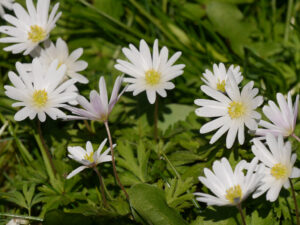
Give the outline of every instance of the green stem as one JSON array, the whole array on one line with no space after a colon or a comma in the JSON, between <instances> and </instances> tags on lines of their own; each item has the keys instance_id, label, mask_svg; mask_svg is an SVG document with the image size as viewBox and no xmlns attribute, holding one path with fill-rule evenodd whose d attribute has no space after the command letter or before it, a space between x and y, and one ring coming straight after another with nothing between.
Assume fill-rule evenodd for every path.
<instances>
[{"instance_id":1,"label":"green stem","mask_svg":"<svg viewBox=\"0 0 300 225\"><path fill-rule=\"evenodd\" d=\"M158 96L155 102L154 115L154 139L156 142L157 144L158 140Z\"/></svg>"},{"instance_id":2,"label":"green stem","mask_svg":"<svg viewBox=\"0 0 300 225\"><path fill-rule=\"evenodd\" d=\"M241 203L240 202L237 206L238 209L240 213L242 220L243 225L246 225L245 217L242 209Z\"/></svg>"},{"instance_id":3,"label":"green stem","mask_svg":"<svg viewBox=\"0 0 300 225\"><path fill-rule=\"evenodd\" d=\"M290 27L290 23L292 12L293 4L293 0L289 0L288 3L287 14L285 26L284 40L284 44L286 44L288 40L289 36Z\"/></svg>"},{"instance_id":4,"label":"green stem","mask_svg":"<svg viewBox=\"0 0 300 225\"><path fill-rule=\"evenodd\" d=\"M297 225L300 225L300 221L299 216L298 207L297 203L296 196L293 184L290 178L289 177L289 182L291 187L293 199L294 200L295 208L296 217Z\"/></svg>"},{"instance_id":5,"label":"green stem","mask_svg":"<svg viewBox=\"0 0 300 225\"><path fill-rule=\"evenodd\" d=\"M300 139L294 132L291 136L295 138L299 143L300 141Z\"/></svg>"},{"instance_id":6,"label":"green stem","mask_svg":"<svg viewBox=\"0 0 300 225\"><path fill-rule=\"evenodd\" d=\"M40 122L38 119L38 134L36 134L35 132L34 137L38 145L41 152L46 169L47 172L50 179L50 180L54 180L55 178L55 171L54 167L49 150L45 148L46 144L45 146L44 140L42 137L42 135L40 126ZM52 161L52 165L51 163Z\"/></svg>"},{"instance_id":7,"label":"green stem","mask_svg":"<svg viewBox=\"0 0 300 225\"><path fill-rule=\"evenodd\" d=\"M43 218L30 216L20 215L13 214L7 213L0 213L0 216L10 217L15 218L24 219L28 220L35 221L43 222Z\"/></svg>"},{"instance_id":8,"label":"green stem","mask_svg":"<svg viewBox=\"0 0 300 225\"><path fill-rule=\"evenodd\" d=\"M107 121L105 122L104 123L107 133L110 145L111 154L112 158L113 171L116 179L118 183L118 184L124 193L128 201L129 201L129 196L127 192L121 182L117 173L116 168L115 160L114 155L114 151L111 135L108 123Z\"/></svg>"},{"instance_id":9,"label":"green stem","mask_svg":"<svg viewBox=\"0 0 300 225\"><path fill-rule=\"evenodd\" d=\"M93 168L97 175L99 180L100 185L100 189L102 197L103 203L105 208L108 208L108 206L105 195L105 192L103 180L101 175L100 172L97 167L95 167Z\"/></svg>"}]
</instances>

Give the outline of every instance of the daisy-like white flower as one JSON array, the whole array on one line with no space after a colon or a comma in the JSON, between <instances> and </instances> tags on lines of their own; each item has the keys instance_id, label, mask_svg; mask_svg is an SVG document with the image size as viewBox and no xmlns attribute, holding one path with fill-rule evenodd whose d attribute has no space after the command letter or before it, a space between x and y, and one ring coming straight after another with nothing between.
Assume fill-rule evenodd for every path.
<instances>
[{"instance_id":1,"label":"daisy-like white flower","mask_svg":"<svg viewBox=\"0 0 300 225\"><path fill-rule=\"evenodd\" d=\"M216 90L223 92L225 92L225 88L228 77L228 73L231 73L237 84L238 84L243 80L243 76L241 75L240 68L239 66L235 67L233 66L235 65L231 65L227 71L223 63L220 63L219 66L216 64L213 65L213 72L207 69L206 68L205 73L203 73L204 78L202 78L203 82L210 87Z\"/></svg>"},{"instance_id":2,"label":"daisy-like white flower","mask_svg":"<svg viewBox=\"0 0 300 225\"><path fill-rule=\"evenodd\" d=\"M291 154L292 151L290 142L284 143L283 137L280 134L277 138L271 134L267 134L266 141L268 148L258 139L253 140L254 144L252 147L252 151L255 155L265 166L265 170L262 172L263 176L261 180L262 183L253 196L255 198L261 195L267 191L266 199L272 202L276 200L283 185L286 189L290 187L289 178L296 178L300 177L300 169L293 167L297 157L296 154Z\"/></svg>"},{"instance_id":3,"label":"daisy-like white flower","mask_svg":"<svg viewBox=\"0 0 300 225\"><path fill-rule=\"evenodd\" d=\"M216 100L196 99L195 104L202 107L195 110L195 112L198 116L205 117L219 117L202 126L199 133L206 133L218 129L218 131L211 137L210 144L211 144L218 140L224 133L228 131L226 142L226 147L231 148L237 135L240 144L244 144L244 126L248 127L251 130L257 130L257 121L262 116L254 110L263 103L263 98L260 96L256 96L258 93L258 88L253 88L254 84L253 80L244 86L241 93L234 78L229 73L228 80L228 85L225 86L228 97L222 93L205 85L200 86L202 91L209 96Z\"/></svg>"},{"instance_id":4,"label":"daisy-like white flower","mask_svg":"<svg viewBox=\"0 0 300 225\"><path fill-rule=\"evenodd\" d=\"M0 0L0 15L2 18L5 13L4 8L6 8L10 10L12 10L13 6L13 4L14 0Z\"/></svg>"},{"instance_id":5,"label":"daisy-like white flower","mask_svg":"<svg viewBox=\"0 0 300 225\"><path fill-rule=\"evenodd\" d=\"M240 203L244 200L256 189L260 179L261 179L261 175L254 172L256 169L261 170L257 164L258 160L255 158L249 163L243 160L238 163L233 171L231 166L226 158L222 158L221 161L215 161L213 164L213 172L205 167L204 172L205 177L199 177L199 179L215 196L209 194L196 192L195 195L198 196L196 199L201 202L207 203L207 205L215 205L219 206L228 205L236 205ZM243 171L244 169L248 170L246 176Z\"/></svg>"},{"instance_id":6,"label":"daisy-like white flower","mask_svg":"<svg viewBox=\"0 0 300 225\"><path fill-rule=\"evenodd\" d=\"M126 86L120 94L118 94L121 86L123 78L119 76L116 80L113 89L109 103L108 101L108 97L105 80L103 76L99 79L99 95L97 91L93 90L90 93L90 103L86 98L82 96L78 96L77 99L78 103L85 109L80 109L75 107L67 106L66 105L66 109L70 110L75 116L68 116L69 119L80 119L97 120L102 122L106 122L114 106L117 102L126 89Z\"/></svg>"},{"instance_id":7,"label":"daisy-like white flower","mask_svg":"<svg viewBox=\"0 0 300 225\"><path fill-rule=\"evenodd\" d=\"M79 48L75 50L69 55L69 50L67 45L65 41L64 41L60 38L58 38L55 46L52 42L48 42L45 46L45 49L42 49L40 53L40 58L41 62L47 66L49 66L56 58L59 62L59 66L65 64L67 67L66 75L77 80L81 83L88 83L88 79L79 73L80 72L86 69L88 65L88 63L82 60L78 60L83 53L83 49Z\"/></svg>"},{"instance_id":8,"label":"daisy-like white flower","mask_svg":"<svg viewBox=\"0 0 300 225\"><path fill-rule=\"evenodd\" d=\"M58 68L58 60L54 61L47 70L40 63L39 59L35 58L32 63L32 72L28 73L23 67L21 63L17 63L16 66L19 76L13 72L9 72L8 76L13 85L11 86L6 85L4 88L6 89L5 93L8 97L18 101L11 106L16 107L20 106L24 107L16 113L14 117L16 121L21 121L28 117L33 120L38 114L38 119L43 123L46 119L46 114L50 116L53 120L67 116L59 108L65 106L65 103L76 99L77 95L75 92L66 90L77 80L71 79L63 83L61 83L64 77L66 70L65 64Z\"/></svg>"},{"instance_id":9,"label":"daisy-like white flower","mask_svg":"<svg viewBox=\"0 0 300 225\"><path fill-rule=\"evenodd\" d=\"M9 35L9 37L1 38L0 42L5 43L16 43L3 49L6 51L12 51L13 54L24 52L24 56L28 54L41 42L47 39L51 30L55 27L55 24L61 15L61 12L56 14L59 6L59 2L54 6L48 18L48 13L50 4L50 0L37 0L37 7L35 7L32 0L26 0L26 4L28 12L18 3L13 4L13 9L16 17L6 14L2 17L9 23L13 26L0 26L0 32Z\"/></svg>"},{"instance_id":10,"label":"daisy-like white flower","mask_svg":"<svg viewBox=\"0 0 300 225\"><path fill-rule=\"evenodd\" d=\"M176 52L168 61L168 51L167 47L163 47L159 53L158 44L157 38L154 43L152 56L148 46L146 42L142 39L140 42L139 50L130 43L129 48L123 48L122 50L124 54L130 62L118 59L115 68L120 71L132 77L130 78L124 78L124 82L131 83L128 87L127 91L133 91L134 96L144 91L146 91L147 96L150 103L153 104L156 99L156 92L163 97L167 96L166 90L172 90L175 86L170 80L174 79L174 78L183 74L183 68L186 66L183 64L173 65L180 56L182 52Z\"/></svg>"},{"instance_id":11,"label":"daisy-like white flower","mask_svg":"<svg viewBox=\"0 0 300 225\"><path fill-rule=\"evenodd\" d=\"M291 94L289 91L287 98L287 102L284 97L281 93L277 93L277 100L279 107L272 101L268 101L269 105L263 107L263 111L265 115L272 123L262 120L258 124L264 128L257 129L256 134L264 136L269 133L270 133L276 136L281 135L285 137L292 135L294 132L295 127L298 113L299 95L296 96L296 99L293 107Z\"/></svg>"},{"instance_id":12,"label":"daisy-like white flower","mask_svg":"<svg viewBox=\"0 0 300 225\"><path fill-rule=\"evenodd\" d=\"M107 139L105 139L100 145L96 152L94 152L91 142L89 140L86 144L86 150L79 146L71 147L69 145L68 150L69 154L68 157L82 164L84 166L81 166L71 172L67 177L67 179L69 179L77 174L83 170L87 168L92 168L96 166L101 163L112 161L112 157L113 156L109 155L110 149L111 148L109 148L102 153L101 152L106 143ZM113 145L114 148L117 145Z\"/></svg>"}]
</instances>

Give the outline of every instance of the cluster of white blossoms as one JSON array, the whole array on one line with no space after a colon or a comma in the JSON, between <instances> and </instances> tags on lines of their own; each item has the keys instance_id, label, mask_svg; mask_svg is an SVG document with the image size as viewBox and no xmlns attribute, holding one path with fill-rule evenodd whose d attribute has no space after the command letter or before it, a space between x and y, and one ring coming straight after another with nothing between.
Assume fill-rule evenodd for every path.
<instances>
[{"instance_id":1,"label":"cluster of white blossoms","mask_svg":"<svg viewBox=\"0 0 300 225\"><path fill-rule=\"evenodd\" d=\"M9 36L0 39L1 43L13 43L3 49L14 54L21 53L33 56L32 63L28 64L17 62L16 67L17 73L9 72L8 76L12 85L5 85L5 93L8 97L17 101L11 106L19 108L14 117L17 122L28 118L32 120L37 117L39 121L44 122L48 116L54 120L58 119L71 120L77 119L98 121L105 124L110 142L110 147L102 153L106 139L101 144L95 153L91 142L86 142L86 150L79 146L73 147L68 147L69 157L83 165L68 174L68 179L87 168L95 168L98 164L110 161L114 164L113 146L108 126L109 115L124 92L133 92L134 96L145 91L150 104L155 103L157 96L166 97L167 91L176 87L171 80L183 74L184 64L173 65L181 57L181 52L177 52L169 58L168 48L164 47L159 51L158 40L154 41L152 53L146 42L141 40L138 49L132 44L122 50L127 60L118 59L115 68L126 75L117 77L109 101L105 79L102 75L99 80L99 92L92 90L89 97L89 101L83 96L79 95L76 83L86 84L90 81L82 74L88 65L85 61L79 59L83 53L83 48L78 48L70 53L67 43L59 37L54 44L48 37L62 13L58 11L59 3L55 4L49 16L50 0L37 0L36 7L32 0L26 0L27 11L21 5L10 0L0 0L0 14L11 26L0 26L0 32ZM258 89L254 87L254 82L250 81L240 89L243 78L240 67L231 65L227 71L224 64L213 64L213 72L205 70L201 90L212 99L196 99L195 104L201 107L194 112L199 116L215 119L203 125L200 130L201 135L216 130L210 140L211 145L227 132L226 141L226 146L229 150L234 145L236 138L241 146L245 141L245 128L260 137L253 139L252 151L254 155L253 160L249 163L243 160L236 165L234 171L226 158L214 162L211 170L204 168L204 176L198 178L215 196L204 193L195 193L198 201L205 202L209 205L238 205L253 193L254 198L266 193L266 199L270 201L276 200L282 187L289 188L292 183L290 179L300 177L300 169L294 167L297 154L293 154L290 141L285 142L284 138L291 136L297 138L294 132L297 118L299 97L297 94L294 106L289 92L286 100L282 93L277 93L277 100L279 107L271 100L263 109L263 113L270 121L261 120L261 115L256 110L263 104L263 97L258 95ZM4 14L2 6L13 10L15 15ZM129 84L120 92L123 82ZM66 115L63 110L69 110L73 115ZM82 108L73 106L78 103ZM39 46L42 42L44 47Z\"/></svg>"},{"instance_id":2,"label":"cluster of white blossoms","mask_svg":"<svg viewBox=\"0 0 300 225\"><path fill-rule=\"evenodd\" d=\"M59 3L55 4L49 16L50 0L37 0L36 7L32 0L26 0L26 10L18 3L12 4L13 0L0 0L0 13L2 13L2 5L13 10L15 15L4 14L3 18L12 25L0 26L0 32L8 36L0 38L0 42L13 44L3 49L14 54L21 53L32 56L32 63L27 63L16 62L17 73L11 71L8 75L12 85L5 85L5 93L8 97L17 101L11 106L19 108L14 117L17 122L28 118L32 120L37 117L39 121L44 122L48 116L52 119L74 120L74 119L99 121L105 124L110 142L110 148L101 153L107 139L101 143L97 151L93 151L91 142L86 142L86 150L79 146L68 148L70 158L82 164L68 175L67 180L87 168L92 168L97 171L97 165L104 162L112 161L116 178L119 181L115 168L113 150L115 146L112 142L108 126L109 116L114 106L125 91L133 91L133 96L145 91L149 101L152 105L156 99L156 92L163 97L167 96L166 91L175 87L171 80L183 73L184 64L173 65L180 56L180 52L176 53L168 60L168 50L165 46L159 52L158 40L154 40L153 53L151 55L150 49L144 40L141 40L139 50L131 44L129 48L123 48L124 54L130 62L119 59L114 68L134 78L118 76L115 81L109 102L105 80L103 76L99 78L99 93L93 89L90 93L90 102L83 96L79 95L76 83L86 84L90 81L82 73L88 66L87 62L78 59L83 55L83 48L78 48L70 53L68 45L63 39L58 38L54 44L49 38L51 30L55 28L56 23L61 15L58 11ZM130 83L119 93L123 82ZM74 115L65 115L64 109L68 110ZM82 108L75 107L78 103Z\"/></svg>"},{"instance_id":3,"label":"cluster of white blossoms","mask_svg":"<svg viewBox=\"0 0 300 225\"><path fill-rule=\"evenodd\" d=\"M270 201L275 201L278 197L282 187L289 188L291 184L291 178L296 178L300 177L300 169L294 167L297 156L293 154L290 141L284 142L284 137L292 136L298 138L294 133L297 118L298 110L299 95L296 96L296 100L293 107L291 94L289 91L286 102L284 96L280 93L276 94L279 107L272 101L269 101L269 105L262 108L265 115L271 122L260 120L261 116L256 110L263 102L262 96L257 96L258 92L258 88L253 88L255 82L251 81L240 90L238 85L243 79L238 67L231 65L227 72L224 64L220 63L219 66L213 64L213 73L208 70L205 71L203 80L206 85L201 86L201 90L207 95L215 100L199 99L195 99L195 104L202 107L195 110L195 112L198 116L207 117L215 117L217 118L203 125L200 130L200 133L206 133L218 129L212 137L210 141L211 144L217 141L227 130L226 147L231 148L237 136L240 144L243 144L245 139L244 132L244 125L253 133L261 137L253 138L252 152L255 156L251 163L247 163L243 160L237 164L234 173L228 161L225 157L220 161L213 162L213 172L206 168L204 170L205 177L199 177L199 179L215 196L204 193L195 193L198 201L204 202L210 205L238 205L248 196L253 192L253 198L256 198L267 192L266 199ZM246 176L243 171L247 171ZM261 141L265 139L265 143Z\"/></svg>"}]
</instances>

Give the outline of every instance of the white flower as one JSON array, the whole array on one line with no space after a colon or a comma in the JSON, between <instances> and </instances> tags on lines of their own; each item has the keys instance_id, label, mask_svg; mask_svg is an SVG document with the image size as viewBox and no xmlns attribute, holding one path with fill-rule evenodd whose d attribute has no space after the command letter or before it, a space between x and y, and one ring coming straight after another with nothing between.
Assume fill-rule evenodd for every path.
<instances>
[{"instance_id":1,"label":"white flower","mask_svg":"<svg viewBox=\"0 0 300 225\"><path fill-rule=\"evenodd\" d=\"M10 220L6 225L18 225L25 224L29 224L29 221L24 219L14 218Z\"/></svg>"},{"instance_id":2,"label":"white flower","mask_svg":"<svg viewBox=\"0 0 300 225\"><path fill-rule=\"evenodd\" d=\"M228 97L222 93L205 85L201 86L202 91L209 96L216 100L196 99L195 104L202 107L195 110L195 112L198 116L205 117L219 117L203 125L200 130L200 133L206 133L218 129L218 131L211 137L210 145L220 138L224 133L228 131L226 142L226 147L231 149L237 134L240 145L244 143L244 125L251 130L257 130L257 122L260 118L260 114L254 110L263 103L263 98L260 96L255 97L258 93L258 88L253 88L254 82L252 81L245 85L241 92L240 91L237 84L231 75L228 78L229 84L225 86Z\"/></svg>"},{"instance_id":3,"label":"white flower","mask_svg":"<svg viewBox=\"0 0 300 225\"><path fill-rule=\"evenodd\" d=\"M133 91L134 96L144 91L146 91L147 96L150 103L153 104L156 99L156 92L163 97L167 96L166 90L171 90L176 86L170 81L183 73L184 64L174 65L175 61L181 56L181 52L176 52L168 61L168 51L167 47L163 47L159 53L158 44L157 38L154 43L152 56L149 48L147 44L144 40L141 40L139 50L130 43L129 48L123 48L122 50L124 54L130 62L118 59L115 68L120 71L132 77L133 78L124 78L124 82L131 83L128 87L127 91Z\"/></svg>"},{"instance_id":4,"label":"white flower","mask_svg":"<svg viewBox=\"0 0 300 225\"><path fill-rule=\"evenodd\" d=\"M228 73L231 73L237 84L238 84L243 80L243 76L241 75L240 68L239 66L235 67L232 64L229 68L227 72L226 69L223 63L220 63L219 66L217 64L213 64L213 73L209 70L207 68L203 74L204 78L201 79L205 82L205 84L214 89L223 92L225 92L225 86L227 82L228 77Z\"/></svg>"},{"instance_id":5,"label":"white flower","mask_svg":"<svg viewBox=\"0 0 300 225\"><path fill-rule=\"evenodd\" d=\"M204 171L205 177L199 177L199 179L215 196L209 194L203 193L195 193L198 201L207 203L209 205L216 205L220 206L227 205L236 205L240 203L248 197L257 187L258 183L262 176L254 173L255 170L260 169L257 165L258 160L255 158L249 163L243 160L238 163L233 171L227 159L222 157L221 161L215 161L213 164L213 172L205 167ZM247 169L247 174L245 175L243 171L245 169Z\"/></svg>"},{"instance_id":6,"label":"white flower","mask_svg":"<svg viewBox=\"0 0 300 225\"><path fill-rule=\"evenodd\" d=\"M91 142L89 140L86 144L86 150L79 146L71 147L69 145L68 150L69 154L68 157L84 165L82 166L81 166L71 172L67 177L67 179L69 179L77 174L83 170L87 168L91 168L101 163L106 162L112 161L112 156L107 154L110 152L110 148L109 148L102 153L101 152L103 148L106 143L107 139L105 139L100 145L96 152L94 152ZM113 148L116 146L114 143Z\"/></svg>"},{"instance_id":7,"label":"white flower","mask_svg":"<svg viewBox=\"0 0 300 225\"><path fill-rule=\"evenodd\" d=\"M269 149L259 140L257 138L253 139L254 144L252 147L252 151L259 160L265 165L265 169L263 173L263 177L261 180L262 183L253 196L255 198L261 195L267 191L266 199L272 202L276 200L283 185L286 189L290 187L288 178L296 178L300 177L300 169L293 167L297 157L295 153L291 155L291 144L287 141L285 144L283 138L280 134L277 138L271 134L267 134L266 138L266 142L269 148Z\"/></svg>"},{"instance_id":8,"label":"white flower","mask_svg":"<svg viewBox=\"0 0 300 225\"><path fill-rule=\"evenodd\" d=\"M264 106L263 111L265 115L272 123L262 120L258 124L264 128L258 128L255 135L261 135L265 136L266 134L270 133L276 136L281 135L285 137L292 135L294 132L295 127L298 113L299 95L296 96L296 99L293 108L291 93L288 93L287 102L284 97L281 93L277 93L277 101L279 105L279 109L273 101L269 101L269 106Z\"/></svg>"},{"instance_id":9,"label":"white flower","mask_svg":"<svg viewBox=\"0 0 300 225\"><path fill-rule=\"evenodd\" d=\"M81 119L96 120L104 122L108 120L109 115L111 112L114 106L117 102L126 89L126 86L120 94L118 94L121 86L123 78L119 76L116 80L113 89L109 103L108 101L108 97L105 80L103 76L99 79L99 95L97 91L93 90L90 93L90 103L86 98L82 96L78 96L77 99L78 103L85 109L74 108L76 107L67 106L66 109L70 110L75 116L68 116L69 119Z\"/></svg>"},{"instance_id":10,"label":"white flower","mask_svg":"<svg viewBox=\"0 0 300 225\"><path fill-rule=\"evenodd\" d=\"M48 42L46 46L45 44L45 49L42 49L40 53L40 58L41 62L47 66L49 66L56 58L59 62L59 66L63 65L64 63L67 67L67 70L66 75L77 80L81 83L88 83L88 79L79 73L80 72L86 69L88 65L87 62L86 62L82 60L78 60L82 54L84 49L80 48L79 48L75 50L69 55L69 50L67 45L65 41L64 41L60 38L58 38L56 42L56 47L52 42Z\"/></svg>"},{"instance_id":11,"label":"white flower","mask_svg":"<svg viewBox=\"0 0 300 225\"><path fill-rule=\"evenodd\" d=\"M26 2L28 13L20 4L16 3L12 6L16 17L12 16L8 14L4 15L4 19L13 26L0 26L0 32L9 35L9 37L1 38L0 42L5 43L16 43L3 49L6 51L11 51L15 54L20 53L24 51L24 55L28 54L41 42L47 39L51 30L55 27L55 24L61 15L60 11L57 15L56 13L60 4L58 3L54 6L51 12L49 18L48 15L50 0L38 0L36 9L32 0L26 0Z\"/></svg>"},{"instance_id":12,"label":"white flower","mask_svg":"<svg viewBox=\"0 0 300 225\"><path fill-rule=\"evenodd\" d=\"M14 86L5 86L6 91L5 93L8 97L18 101L11 106L15 107L22 106L24 107L16 113L14 117L16 121L21 121L28 117L33 120L37 114L40 121L43 122L46 120L46 113L54 120L58 118L65 117L65 114L58 108L65 106L65 103L76 99L77 95L75 92L66 90L77 80L71 79L61 84L65 74L66 66L64 65L58 68L58 60L54 61L46 71L37 58L32 61L32 72L28 72L23 69L22 63L16 63L16 68L19 74L19 77L13 72L9 72L8 76L13 85Z\"/></svg>"},{"instance_id":13,"label":"white flower","mask_svg":"<svg viewBox=\"0 0 300 225\"><path fill-rule=\"evenodd\" d=\"M0 0L0 15L1 17L5 14L4 7L10 10L12 10L13 6L13 4L14 0Z\"/></svg>"}]
</instances>

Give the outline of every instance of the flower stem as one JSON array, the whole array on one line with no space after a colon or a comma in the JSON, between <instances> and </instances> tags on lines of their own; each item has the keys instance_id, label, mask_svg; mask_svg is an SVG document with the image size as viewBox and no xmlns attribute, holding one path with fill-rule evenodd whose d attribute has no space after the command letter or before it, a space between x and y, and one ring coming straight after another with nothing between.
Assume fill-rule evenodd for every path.
<instances>
[{"instance_id":1,"label":"flower stem","mask_svg":"<svg viewBox=\"0 0 300 225\"><path fill-rule=\"evenodd\" d=\"M296 135L294 132L291 136L295 138L298 142L300 142L300 138L297 136Z\"/></svg>"},{"instance_id":2,"label":"flower stem","mask_svg":"<svg viewBox=\"0 0 300 225\"><path fill-rule=\"evenodd\" d=\"M243 225L246 225L245 217L242 209L241 203L240 202L237 206L238 209L241 215Z\"/></svg>"},{"instance_id":3,"label":"flower stem","mask_svg":"<svg viewBox=\"0 0 300 225\"><path fill-rule=\"evenodd\" d=\"M14 218L23 219L29 220L42 222L43 220L43 218L30 216L22 215L13 214L7 213L0 213L0 216L10 217Z\"/></svg>"},{"instance_id":4,"label":"flower stem","mask_svg":"<svg viewBox=\"0 0 300 225\"><path fill-rule=\"evenodd\" d=\"M286 44L288 40L289 37L290 25L292 15L293 5L293 0L288 0L287 14L286 19L285 25L284 40L284 44Z\"/></svg>"},{"instance_id":5,"label":"flower stem","mask_svg":"<svg viewBox=\"0 0 300 225\"><path fill-rule=\"evenodd\" d=\"M154 139L157 143L158 139L158 97L155 102L154 115Z\"/></svg>"},{"instance_id":6,"label":"flower stem","mask_svg":"<svg viewBox=\"0 0 300 225\"><path fill-rule=\"evenodd\" d=\"M300 225L299 215L298 211L298 207L295 193L294 187L292 182L290 178L289 177L290 187L291 185L292 194L295 206L295 211L296 215L297 225Z\"/></svg>"},{"instance_id":7,"label":"flower stem","mask_svg":"<svg viewBox=\"0 0 300 225\"><path fill-rule=\"evenodd\" d=\"M93 168L97 175L99 179L100 186L101 196L102 194L103 203L105 208L108 208L108 206L105 195L104 189L104 185L101 174L100 173L100 172L96 166Z\"/></svg>"},{"instance_id":8,"label":"flower stem","mask_svg":"<svg viewBox=\"0 0 300 225\"><path fill-rule=\"evenodd\" d=\"M114 174L117 181L120 187L124 193L127 199L128 200L129 200L129 196L121 182L117 173L116 168L115 160L114 156L114 152L112 140L110 131L109 126L107 121L105 122L104 123L104 124L106 128L107 133L110 145L110 147L112 158L112 162Z\"/></svg>"},{"instance_id":9,"label":"flower stem","mask_svg":"<svg viewBox=\"0 0 300 225\"><path fill-rule=\"evenodd\" d=\"M48 146L47 146L43 137L41 126L41 124L39 120L37 120L38 122L38 132L43 146L46 152L48 158L50 162L50 164L54 173L55 174L56 174L56 170L51 156Z\"/></svg>"}]
</instances>

